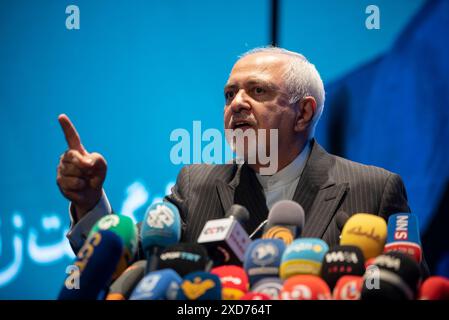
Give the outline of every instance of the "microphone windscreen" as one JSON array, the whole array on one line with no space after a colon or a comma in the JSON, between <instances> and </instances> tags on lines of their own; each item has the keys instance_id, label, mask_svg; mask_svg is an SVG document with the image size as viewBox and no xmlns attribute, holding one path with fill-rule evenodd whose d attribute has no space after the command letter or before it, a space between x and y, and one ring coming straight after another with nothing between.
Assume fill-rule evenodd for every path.
<instances>
[{"instance_id":1,"label":"microphone windscreen","mask_svg":"<svg viewBox=\"0 0 449 320\"><path fill-rule=\"evenodd\" d=\"M86 241L78 253L73 265L79 269L72 279L72 277L67 278L62 289L59 294L58 300L96 300L101 292L107 288L119 261L123 251L123 240L115 233L108 230L102 230L92 234Z\"/></svg>"},{"instance_id":2,"label":"microphone windscreen","mask_svg":"<svg viewBox=\"0 0 449 320\"><path fill-rule=\"evenodd\" d=\"M222 290L222 298L225 300L238 300L248 291L249 287L249 281L244 269L241 267L233 265L223 265L225 266L214 267L210 272L218 276L221 282Z\"/></svg>"},{"instance_id":3,"label":"microphone windscreen","mask_svg":"<svg viewBox=\"0 0 449 320\"><path fill-rule=\"evenodd\" d=\"M421 278L420 268L417 262L407 255L396 251L392 251L379 256L374 260L374 264L367 269L364 276L364 280L361 295L361 300L413 300L417 296L418 288L420 284Z\"/></svg>"},{"instance_id":4,"label":"microphone windscreen","mask_svg":"<svg viewBox=\"0 0 449 320\"><path fill-rule=\"evenodd\" d=\"M384 247L387 234L387 225L384 219L375 215L363 213L359 213L354 215L348 220L343 228L341 236L340 245L353 245L359 247L362 251L366 260L370 258L375 257L382 253Z\"/></svg>"},{"instance_id":5,"label":"microphone windscreen","mask_svg":"<svg viewBox=\"0 0 449 320\"><path fill-rule=\"evenodd\" d=\"M420 288L419 295L419 300L449 300L449 279L439 276L431 276L424 281Z\"/></svg>"},{"instance_id":6,"label":"microphone windscreen","mask_svg":"<svg viewBox=\"0 0 449 320\"><path fill-rule=\"evenodd\" d=\"M285 249L285 245L283 241L278 239L256 239L250 244L245 253L244 262L243 266L248 276L250 284L252 284L266 277L279 277L279 269L283 253Z\"/></svg>"},{"instance_id":7,"label":"microphone windscreen","mask_svg":"<svg viewBox=\"0 0 449 320\"><path fill-rule=\"evenodd\" d=\"M282 200L275 203L272 207L268 215L268 227L275 225L292 225L297 226L301 232L304 226L305 216L304 211L301 205L294 201L288 200ZM299 231L298 235L301 233Z\"/></svg>"},{"instance_id":8,"label":"microphone windscreen","mask_svg":"<svg viewBox=\"0 0 449 320\"><path fill-rule=\"evenodd\" d=\"M160 254L158 262L158 269L172 269L178 273L182 278L189 273L196 271L205 271L209 260L206 249L201 245L194 243L178 243L166 247Z\"/></svg>"},{"instance_id":9,"label":"microphone windscreen","mask_svg":"<svg viewBox=\"0 0 449 320\"><path fill-rule=\"evenodd\" d=\"M359 300L362 288L363 282L363 277L359 276L345 275L340 278L337 282L333 291L333 300Z\"/></svg>"},{"instance_id":10,"label":"microphone windscreen","mask_svg":"<svg viewBox=\"0 0 449 320\"><path fill-rule=\"evenodd\" d=\"M269 296L265 294L261 293L249 292L240 298L240 300L271 300Z\"/></svg>"},{"instance_id":11,"label":"microphone windscreen","mask_svg":"<svg viewBox=\"0 0 449 320\"><path fill-rule=\"evenodd\" d=\"M233 204L228 210L226 213L225 218L232 218L237 220L240 224L244 224L250 219L250 215L247 209L243 206L237 204Z\"/></svg>"},{"instance_id":12,"label":"microphone windscreen","mask_svg":"<svg viewBox=\"0 0 449 320\"><path fill-rule=\"evenodd\" d=\"M281 296L282 300L331 300L331 293L329 288L326 283L322 279L317 276L313 275L297 275L290 278L285 281L281 292Z\"/></svg>"},{"instance_id":13,"label":"microphone windscreen","mask_svg":"<svg viewBox=\"0 0 449 320\"><path fill-rule=\"evenodd\" d=\"M138 243L138 239L137 228L132 219L126 216L113 214L111 214L103 217L94 225L90 232L89 236L98 231L103 230L108 230L115 233L122 239L125 250L126 249L123 255L126 261L124 268L126 268L128 263L132 261L137 251Z\"/></svg>"},{"instance_id":14,"label":"microphone windscreen","mask_svg":"<svg viewBox=\"0 0 449 320\"><path fill-rule=\"evenodd\" d=\"M352 246L336 246L329 250L325 255L322 263L321 272L321 277L329 286L331 290L334 288L337 282L342 276L349 275L361 276L365 273L364 258L362 251L358 247Z\"/></svg>"},{"instance_id":15,"label":"microphone windscreen","mask_svg":"<svg viewBox=\"0 0 449 320\"><path fill-rule=\"evenodd\" d=\"M110 287L106 300L127 300L130 296L132 292L137 284L144 276L147 263L145 260L141 260L134 263L130 266L114 281Z\"/></svg>"},{"instance_id":16,"label":"microphone windscreen","mask_svg":"<svg viewBox=\"0 0 449 320\"><path fill-rule=\"evenodd\" d=\"M181 220L179 212L176 206L169 202L161 202L151 205L147 210L141 228L141 239L143 250L146 251L153 247L165 247L179 242L181 235Z\"/></svg>"},{"instance_id":17,"label":"microphone windscreen","mask_svg":"<svg viewBox=\"0 0 449 320\"><path fill-rule=\"evenodd\" d=\"M261 293L265 294L270 297L271 300L279 300L280 298L281 291L284 283L280 278L272 277L270 278L266 278L262 279L257 282L252 286L251 291L257 293Z\"/></svg>"},{"instance_id":18,"label":"microphone windscreen","mask_svg":"<svg viewBox=\"0 0 449 320\"><path fill-rule=\"evenodd\" d=\"M304 274L319 275L324 256L329 249L327 244L323 240L315 238L303 238L294 240L285 250L281 259L280 274L281 279L286 279L295 275Z\"/></svg>"},{"instance_id":19,"label":"microphone windscreen","mask_svg":"<svg viewBox=\"0 0 449 320\"><path fill-rule=\"evenodd\" d=\"M174 271L170 269L164 269L151 272L144 277L138 284L130 296L130 300L175 300L180 285L183 279Z\"/></svg>"},{"instance_id":20,"label":"microphone windscreen","mask_svg":"<svg viewBox=\"0 0 449 320\"><path fill-rule=\"evenodd\" d=\"M390 216L388 220L388 225L387 240L384 248L384 252L395 251L399 251L409 255L420 264L422 257L422 252L418 220L415 214L409 213L398 213Z\"/></svg>"},{"instance_id":21,"label":"microphone windscreen","mask_svg":"<svg viewBox=\"0 0 449 320\"><path fill-rule=\"evenodd\" d=\"M194 272L187 275L184 280L181 284L177 294L177 300L222 300L222 288L220 279L217 275L205 272Z\"/></svg>"}]
</instances>

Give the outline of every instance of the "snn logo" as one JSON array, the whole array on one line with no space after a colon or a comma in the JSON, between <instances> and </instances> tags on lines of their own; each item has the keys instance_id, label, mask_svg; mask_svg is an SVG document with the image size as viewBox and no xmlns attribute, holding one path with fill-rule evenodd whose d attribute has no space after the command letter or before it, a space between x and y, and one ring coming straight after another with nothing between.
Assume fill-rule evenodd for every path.
<instances>
[{"instance_id":1,"label":"snn logo","mask_svg":"<svg viewBox=\"0 0 449 320\"><path fill-rule=\"evenodd\" d=\"M408 238L408 219L409 219L408 215L401 215L396 218L396 226L394 235L394 239L397 240L407 240Z\"/></svg>"}]
</instances>

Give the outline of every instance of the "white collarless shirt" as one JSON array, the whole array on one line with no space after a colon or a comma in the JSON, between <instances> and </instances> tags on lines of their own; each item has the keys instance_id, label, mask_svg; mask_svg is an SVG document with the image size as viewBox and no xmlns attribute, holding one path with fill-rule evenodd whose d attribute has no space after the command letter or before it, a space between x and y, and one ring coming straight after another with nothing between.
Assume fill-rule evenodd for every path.
<instances>
[{"instance_id":1,"label":"white collarless shirt","mask_svg":"<svg viewBox=\"0 0 449 320\"><path fill-rule=\"evenodd\" d=\"M308 142L298 156L289 164L281 170L270 176L257 174L256 175L263 188L265 194L267 207L270 211L275 202L282 200L292 200L299 181L310 153L310 142Z\"/></svg>"}]
</instances>

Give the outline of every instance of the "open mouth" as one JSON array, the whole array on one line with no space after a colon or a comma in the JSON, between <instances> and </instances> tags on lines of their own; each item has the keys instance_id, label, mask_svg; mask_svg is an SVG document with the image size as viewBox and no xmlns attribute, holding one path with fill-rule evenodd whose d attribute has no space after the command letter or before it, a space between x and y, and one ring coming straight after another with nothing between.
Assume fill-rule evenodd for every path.
<instances>
[{"instance_id":1,"label":"open mouth","mask_svg":"<svg viewBox=\"0 0 449 320\"><path fill-rule=\"evenodd\" d=\"M233 123L232 128L233 129L240 129L244 130L248 129L252 127L252 124L250 122L244 121L237 121Z\"/></svg>"}]
</instances>

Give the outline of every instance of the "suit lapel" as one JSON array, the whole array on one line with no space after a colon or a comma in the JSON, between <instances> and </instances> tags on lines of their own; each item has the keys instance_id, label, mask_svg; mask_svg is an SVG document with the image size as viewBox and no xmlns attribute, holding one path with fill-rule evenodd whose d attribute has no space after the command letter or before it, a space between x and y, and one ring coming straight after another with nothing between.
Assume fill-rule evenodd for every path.
<instances>
[{"instance_id":1,"label":"suit lapel","mask_svg":"<svg viewBox=\"0 0 449 320\"><path fill-rule=\"evenodd\" d=\"M345 194L348 188L347 183L337 185L329 174L330 169L333 165L333 158L319 145L313 139L312 144L311 153L294 194L293 200L299 203L303 208L305 212L305 225L302 234L303 237L312 237L321 238L324 234L342 198Z\"/></svg>"},{"instance_id":2,"label":"suit lapel","mask_svg":"<svg viewBox=\"0 0 449 320\"><path fill-rule=\"evenodd\" d=\"M348 190L348 183L343 183L326 188L319 190L311 207L308 214L306 214L306 221L302 236L303 237L307 237L322 238L330 223L342 198Z\"/></svg>"}]
</instances>

